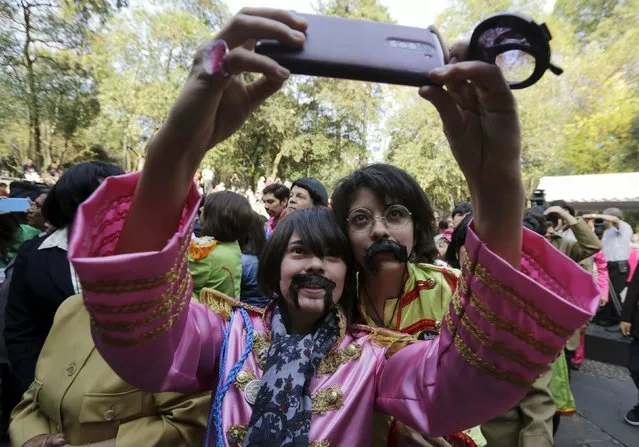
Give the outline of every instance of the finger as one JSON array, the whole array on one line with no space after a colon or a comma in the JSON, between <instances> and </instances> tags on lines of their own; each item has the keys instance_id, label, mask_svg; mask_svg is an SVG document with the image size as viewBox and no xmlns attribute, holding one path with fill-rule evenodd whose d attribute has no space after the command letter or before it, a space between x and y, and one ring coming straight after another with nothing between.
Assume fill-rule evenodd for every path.
<instances>
[{"instance_id":1,"label":"finger","mask_svg":"<svg viewBox=\"0 0 639 447\"><path fill-rule=\"evenodd\" d=\"M446 89L457 102L462 109L469 110L475 110L478 102L477 92L473 85L465 80L453 82L445 84Z\"/></svg>"},{"instance_id":2,"label":"finger","mask_svg":"<svg viewBox=\"0 0 639 447\"><path fill-rule=\"evenodd\" d=\"M304 32L308 26L307 20L291 11L271 8L257 8L247 7L240 10L238 14L244 14L253 16L264 17L281 22L296 30Z\"/></svg>"},{"instance_id":3,"label":"finger","mask_svg":"<svg viewBox=\"0 0 639 447\"><path fill-rule=\"evenodd\" d=\"M466 61L468 58L469 40L464 40L462 41L458 41L453 44L450 49L450 53L451 63Z\"/></svg>"},{"instance_id":4,"label":"finger","mask_svg":"<svg viewBox=\"0 0 639 447\"><path fill-rule=\"evenodd\" d=\"M439 42L443 52L444 58L444 63L448 65L450 58L450 54L448 48L445 43L445 41L442 36L438 29L433 25L428 26L428 30L432 32L436 37Z\"/></svg>"},{"instance_id":5,"label":"finger","mask_svg":"<svg viewBox=\"0 0 639 447\"><path fill-rule=\"evenodd\" d=\"M277 40L283 44L294 47L298 47L302 45L305 39L305 35L302 31L295 29L280 21L259 16L244 14L237 14L229 23L217 36L218 39L224 39L230 48L234 48L241 45L246 41L250 39L273 39Z\"/></svg>"},{"instance_id":6,"label":"finger","mask_svg":"<svg viewBox=\"0 0 639 447\"><path fill-rule=\"evenodd\" d=\"M507 84L500 70L496 65L475 61L468 61L448 65L444 67L433 69L429 74L430 80L437 84L447 84L459 81L470 81L481 90L489 92L506 92L510 93L510 89Z\"/></svg>"},{"instance_id":7,"label":"finger","mask_svg":"<svg viewBox=\"0 0 639 447\"><path fill-rule=\"evenodd\" d=\"M267 99L275 93L279 91L283 84L284 80L273 80L264 76L257 80L246 86L250 101L252 111L253 110L263 103Z\"/></svg>"},{"instance_id":8,"label":"finger","mask_svg":"<svg viewBox=\"0 0 639 447\"><path fill-rule=\"evenodd\" d=\"M242 47L238 47L233 50L225 57L223 65L224 70L231 74L238 74L244 72L252 72L261 73L269 79L282 82L290 76L290 71L281 66L275 61L269 57L252 52Z\"/></svg>"},{"instance_id":9,"label":"finger","mask_svg":"<svg viewBox=\"0 0 639 447\"><path fill-rule=\"evenodd\" d=\"M444 132L448 135L453 135L463 131L463 117L454 98L440 87L434 86L425 86L419 89L419 95L430 102L438 111L444 127Z\"/></svg>"},{"instance_id":10,"label":"finger","mask_svg":"<svg viewBox=\"0 0 639 447\"><path fill-rule=\"evenodd\" d=\"M65 445L66 443L64 435L60 433L52 436L47 439L48 446L53 447L61 447Z\"/></svg>"}]
</instances>

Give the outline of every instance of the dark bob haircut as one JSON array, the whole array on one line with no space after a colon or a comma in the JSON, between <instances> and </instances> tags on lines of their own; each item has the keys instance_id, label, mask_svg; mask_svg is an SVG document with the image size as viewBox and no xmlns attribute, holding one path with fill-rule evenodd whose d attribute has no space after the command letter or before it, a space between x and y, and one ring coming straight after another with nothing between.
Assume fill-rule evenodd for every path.
<instances>
[{"instance_id":1,"label":"dark bob haircut","mask_svg":"<svg viewBox=\"0 0 639 447\"><path fill-rule=\"evenodd\" d=\"M454 217L453 218L457 215L464 215L472 213L472 206L470 203L464 202L465 203L461 203L454 207L453 212L452 210L451 217Z\"/></svg>"},{"instance_id":2,"label":"dark bob haircut","mask_svg":"<svg viewBox=\"0 0 639 447\"><path fill-rule=\"evenodd\" d=\"M451 242L448 247L444 257L446 262L453 268L460 269L459 251L465 243L468 227L472 219L472 214L467 214L454 230L451 236Z\"/></svg>"},{"instance_id":3,"label":"dark bob haircut","mask_svg":"<svg viewBox=\"0 0 639 447\"><path fill-rule=\"evenodd\" d=\"M346 314L348 323L353 322L356 306L356 297L354 263L349 242L336 220L334 213L326 207L314 207L297 211L289 215L279 223L267 243L259 261L258 272L258 285L266 296L281 296L280 284L281 274L281 266L290 240L294 233L298 234L304 245L309 251L319 257L334 256L343 260L347 266L347 270L342 297L340 303Z\"/></svg>"},{"instance_id":4,"label":"dark bob haircut","mask_svg":"<svg viewBox=\"0 0 639 447\"><path fill-rule=\"evenodd\" d=\"M304 189L309 192L309 194L313 202L313 206L328 206L328 194L326 189L323 184L319 181L313 178L301 178L292 183L291 189L296 186L300 188Z\"/></svg>"},{"instance_id":5,"label":"dark bob haircut","mask_svg":"<svg viewBox=\"0 0 639 447\"><path fill-rule=\"evenodd\" d=\"M204 205L203 218L201 234L204 236L211 236L221 242L226 242L237 241L244 237L249 230L253 221L254 213L247 199L242 195L229 191L221 191L207 195Z\"/></svg>"},{"instance_id":6,"label":"dark bob haircut","mask_svg":"<svg viewBox=\"0 0 639 447\"><path fill-rule=\"evenodd\" d=\"M386 164L374 164L357 170L339 181L332 195L332 208L343 231L348 235L348 226L347 221L350 211L350 207L354 200L357 192L360 188L369 188L379 200L387 206L394 204L400 204L404 206L411 212L414 225L414 243L411 261L422 263L433 263L437 252L434 241L435 231L432 225L434 215L427 196L415 179L402 169Z\"/></svg>"},{"instance_id":7,"label":"dark bob haircut","mask_svg":"<svg viewBox=\"0 0 639 447\"><path fill-rule=\"evenodd\" d=\"M117 166L97 161L78 163L67 170L50 190L42 207L43 218L56 228L64 228L71 225L80 204L87 200L106 178L124 174L123 169Z\"/></svg>"},{"instance_id":8,"label":"dark bob haircut","mask_svg":"<svg viewBox=\"0 0 639 447\"><path fill-rule=\"evenodd\" d=\"M290 194L289 188L284 185L280 183L274 183L265 187L262 192L263 195L271 194L280 201L284 200L289 198Z\"/></svg>"}]
</instances>

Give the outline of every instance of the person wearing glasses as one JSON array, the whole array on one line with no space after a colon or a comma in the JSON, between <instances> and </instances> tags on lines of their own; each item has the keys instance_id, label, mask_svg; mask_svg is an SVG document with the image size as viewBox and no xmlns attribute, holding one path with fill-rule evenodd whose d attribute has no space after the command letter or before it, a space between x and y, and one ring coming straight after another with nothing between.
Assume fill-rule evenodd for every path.
<instances>
[{"instance_id":1,"label":"person wearing glasses","mask_svg":"<svg viewBox=\"0 0 639 447\"><path fill-rule=\"evenodd\" d=\"M402 169L386 164L375 164L357 170L337 183L332 197L333 209L343 230L349 237L358 272L358 308L366 324L399 331L425 339L430 339L437 335L458 284L459 270L435 265L437 250L434 239L435 233L432 223L434 214L427 196L415 179ZM406 445L409 429L384 415L378 415L375 425L375 445ZM484 440L478 427L466 433L456 433L446 437L452 445L470 446L483 445Z\"/></svg>"}]
</instances>

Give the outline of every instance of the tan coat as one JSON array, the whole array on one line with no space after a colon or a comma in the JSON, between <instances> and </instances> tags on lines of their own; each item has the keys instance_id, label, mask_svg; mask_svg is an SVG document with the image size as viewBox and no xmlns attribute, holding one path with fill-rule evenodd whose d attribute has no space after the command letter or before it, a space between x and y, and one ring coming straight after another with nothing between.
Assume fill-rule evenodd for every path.
<instances>
[{"instance_id":1,"label":"tan coat","mask_svg":"<svg viewBox=\"0 0 639 447\"><path fill-rule=\"evenodd\" d=\"M28 440L37 435L64 432L68 444L79 445L116 438L116 446L181 446L202 445L210 401L210 393L187 395L175 393L146 393L122 381L106 363L95 347L90 332L90 319L79 295L66 300L56 313L54 324L42 350L36 367L35 380L23 397L22 402L13 410L10 431L13 446L21 446Z\"/></svg>"}]
</instances>

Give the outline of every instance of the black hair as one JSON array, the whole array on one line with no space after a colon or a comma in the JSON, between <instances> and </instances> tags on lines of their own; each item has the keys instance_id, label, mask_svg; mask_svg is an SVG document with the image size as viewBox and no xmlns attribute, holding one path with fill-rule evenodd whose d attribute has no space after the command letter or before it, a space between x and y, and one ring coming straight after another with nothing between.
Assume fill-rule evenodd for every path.
<instances>
[{"instance_id":1,"label":"black hair","mask_svg":"<svg viewBox=\"0 0 639 447\"><path fill-rule=\"evenodd\" d=\"M445 230L449 229L449 222L448 222L445 217L444 219L440 220L438 224L438 230L441 232L445 231Z\"/></svg>"},{"instance_id":2,"label":"black hair","mask_svg":"<svg viewBox=\"0 0 639 447\"><path fill-rule=\"evenodd\" d=\"M240 246L241 252L248 255L254 255L260 257L266 243L266 239L264 223L262 216L254 212L251 221L249 228L245 232L238 241Z\"/></svg>"},{"instance_id":3,"label":"black hair","mask_svg":"<svg viewBox=\"0 0 639 447\"><path fill-rule=\"evenodd\" d=\"M550 202L549 206L558 206L568 211L571 216L575 217L576 215L574 208L567 203L566 201L562 200L557 200Z\"/></svg>"},{"instance_id":4,"label":"black hair","mask_svg":"<svg viewBox=\"0 0 639 447\"><path fill-rule=\"evenodd\" d=\"M248 232L251 225L254 213L246 197L234 192L228 191L221 191L214 193L208 194L205 201L201 234L205 236L211 236L221 242L225 242L238 241Z\"/></svg>"},{"instance_id":5,"label":"black hair","mask_svg":"<svg viewBox=\"0 0 639 447\"><path fill-rule=\"evenodd\" d=\"M405 171L392 165L384 164L374 164L359 169L339 181L332 195L332 208L343 231L348 235L348 225L347 221L351 205L357 193L360 188L369 188L379 200L387 205L400 204L404 206L411 212L414 225L414 245L411 257L411 261L422 263L433 263L437 253L434 239L435 231L432 225L434 215L427 196L416 180Z\"/></svg>"},{"instance_id":6,"label":"black hair","mask_svg":"<svg viewBox=\"0 0 639 447\"><path fill-rule=\"evenodd\" d=\"M50 190L42 207L42 214L46 221L56 228L63 228L71 225L80 204L87 200L107 177L125 174L120 167L102 162L91 161L77 164L68 169Z\"/></svg>"},{"instance_id":7,"label":"black hair","mask_svg":"<svg viewBox=\"0 0 639 447\"><path fill-rule=\"evenodd\" d=\"M20 227L20 221L16 215L16 213L2 213L0 216L0 260L7 262L9 253L15 246L17 233Z\"/></svg>"},{"instance_id":8,"label":"black hair","mask_svg":"<svg viewBox=\"0 0 639 447\"><path fill-rule=\"evenodd\" d=\"M457 269L461 268L458 255L460 250L465 243L468 227L472 218L472 214L467 214L454 230L451 236L451 241L444 256L444 260L452 267Z\"/></svg>"},{"instance_id":9,"label":"black hair","mask_svg":"<svg viewBox=\"0 0 639 447\"><path fill-rule=\"evenodd\" d=\"M0 182L0 187L8 187L7 183L3 182Z\"/></svg>"},{"instance_id":10,"label":"black hair","mask_svg":"<svg viewBox=\"0 0 639 447\"><path fill-rule=\"evenodd\" d=\"M536 206L525 210L523 222L523 226L534 232L543 236L545 235L547 230L546 223L547 222L544 213L546 207L540 206Z\"/></svg>"},{"instance_id":11,"label":"black hair","mask_svg":"<svg viewBox=\"0 0 639 447\"><path fill-rule=\"evenodd\" d=\"M279 283L281 278L281 266L290 240L294 233L298 235L306 248L318 257L334 256L343 260L347 266L347 270L342 297L340 303L345 312L348 323L352 322L355 315L357 298L355 284L354 261L349 241L338 224L334 213L326 207L314 207L301 210L286 216L278 225L267 242L258 266L258 287L264 292L266 296L281 295Z\"/></svg>"},{"instance_id":12,"label":"black hair","mask_svg":"<svg viewBox=\"0 0 639 447\"><path fill-rule=\"evenodd\" d=\"M273 194L275 198L276 198L280 201L284 200L289 198L290 194L289 188L284 185L280 183L272 183L264 188L262 192L263 196L269 194Z\"/></svg>"},{"instance_id":13,"label":"black hair","mask_svg":"<svg viewBox=\"0 0 639 447\"><path fill-rule=\"evenodd\" d=\"M472 213L472 207L471 203L463 202L454 207L453 212L452 210L451 217L453 218L457 215L464 215Z\"/></svg>"},{"instance_id":14,"label":"black hair","mask_svg":"<svg viewBox=\"0 0 639 447\"><path fill-rule=\"evenodd\" d=\"M308 178L301 178L297 180L292 184L291 189L296 186L300 188L305 189L309 194L312 200L314 206L328 206L328 194L326 189L322 183L315 179L307 177Z\"/></svg>"}]
</instances>

